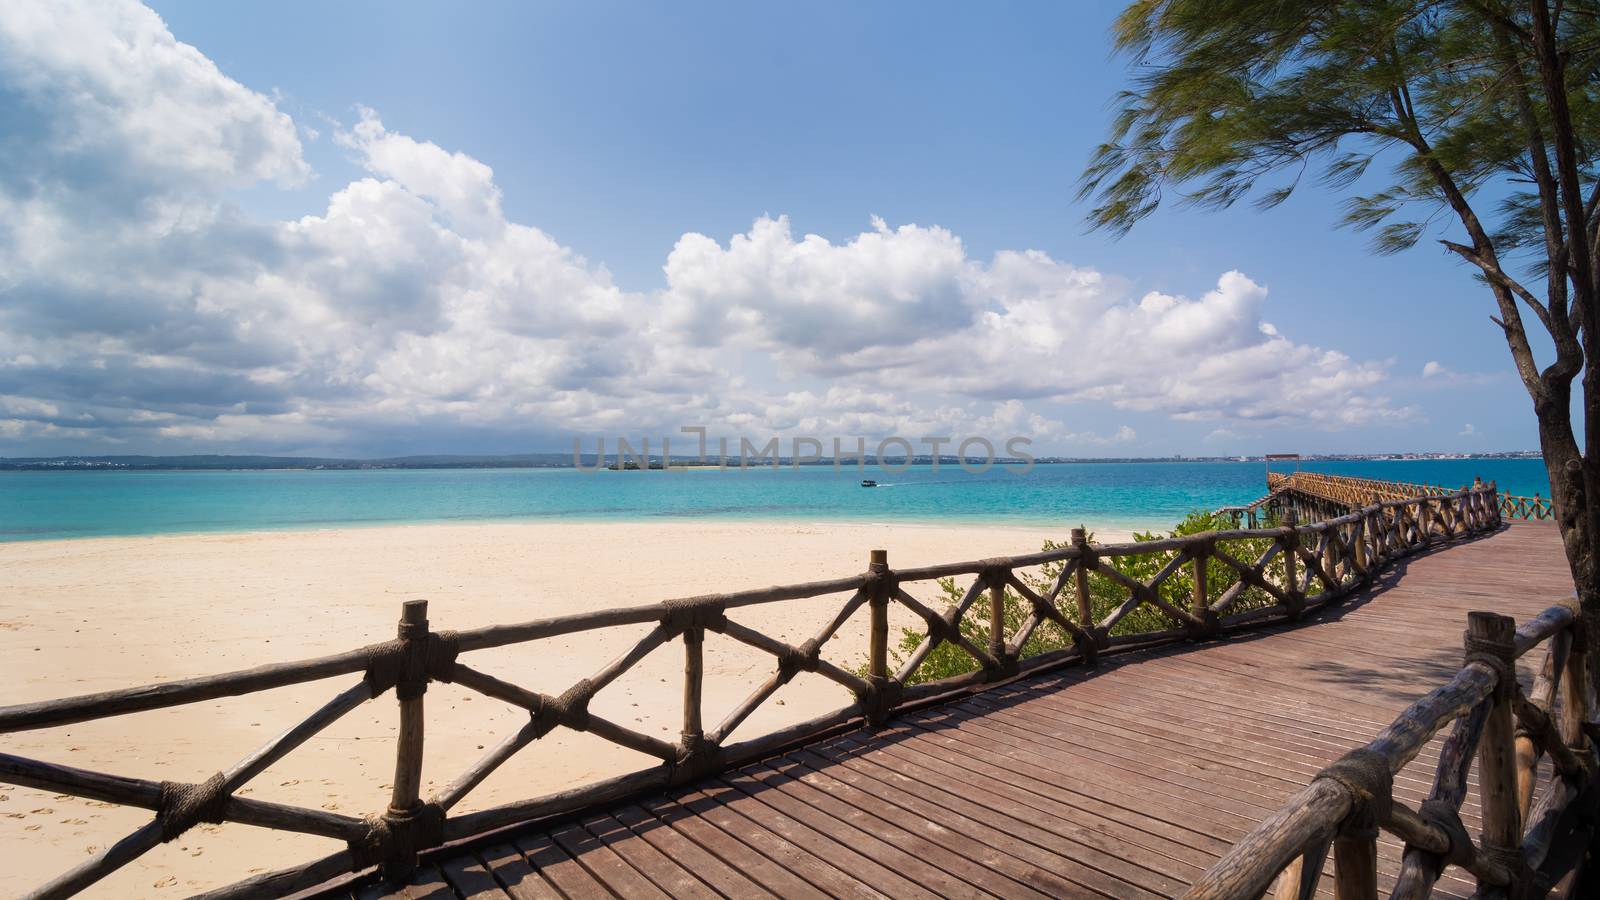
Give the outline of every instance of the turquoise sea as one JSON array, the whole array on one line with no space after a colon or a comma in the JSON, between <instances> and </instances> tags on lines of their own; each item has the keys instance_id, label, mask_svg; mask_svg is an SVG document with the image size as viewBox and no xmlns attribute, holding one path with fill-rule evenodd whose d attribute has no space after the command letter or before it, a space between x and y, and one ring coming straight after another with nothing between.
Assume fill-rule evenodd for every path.
<instances>
[{"instance_id":1,"label":"turquoise sea","mask_svg":"<svg viewBox=\"0 0 1600 900\"><path fill-rule=\"evenodd\" d=\"M453 521L579 521L668 518L783 519L813 522L842 521L985 522L1152 529L1168 528L1189 511L1249 502L1265 492L1263 463L1043 463L1020 475L1000 467L974 475L954 465L918 466L898 472L868 467L726 470L602 472L555 469L0 472L0 541L192 532L247 531ZM1503 493L1550 495L1542 462L1537 460L1440 460L1306 463L1305 470L1458 486L1477 476L1497 481ZM862 489L861 478L876 478L879 488Z\"/></svg>"}]
</instances>

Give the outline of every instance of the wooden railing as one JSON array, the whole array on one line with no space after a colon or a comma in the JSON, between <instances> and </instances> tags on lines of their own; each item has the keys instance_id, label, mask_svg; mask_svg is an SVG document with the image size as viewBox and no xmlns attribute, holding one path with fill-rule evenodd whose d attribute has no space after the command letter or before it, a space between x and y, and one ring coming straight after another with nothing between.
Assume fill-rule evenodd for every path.
<instances>
[{"instance_id":1,"label":"wooden railing","mask_svg":"<svg viewBox=\"0 0 1600 900\"><path fill-rule=\"evenodd\" d=\"M0 753L0 781L152 810L152 821L32 893L33 898L72 895L200 822L236 822L333 838L345 847L315 862L255 877L212 892L209 897L277 897L373 866L396 878L415 867L419 852L511 824L541 819L686 781L855 724L879 724L900 709L1031 672L1154 643L1208 638L1271 621L1293 620L1358 590L1388 563L1437 543L1499 527L1500 507L1492 486L1446 494L1373 503L1326 521L1297 525L1291 513L1278 528L1223 531L1123 544L1093 544L1076 528L1068 545L1029 555L893 570L883 551L872 551L867 572L843 578L455 631L432 631L424 600L405 603L396 639L330 656L124 690L0 708L0 734L39 729L194 703L341 676L360 676L311 714L230 767L198 783L152 782ZM363 818L238 796L249 780L360 704L394 690L400 713L391 799L385 811ZM466 814L452 812L489 773L558 727L583 731L659 760L652 768ZM421 796L425 691L431 681L451 682L526 710L529 720L434 794ZM463 654L601 629L653 625L631 649L557 696L541 693L468 665ZM681 644L684 661L682 728L677 742L666 742L590 712L592 698L652 652L668 644ZM770 676L710 729L704 725L702 644L709 631L769 654L776 664ZM752 739L729 741L751 714L800 672L815 673L850 692L850 703L830 713ZM835 613L809 640L794 646L734 621L737 612L760 604L836 602ZM824 658L821 651L864 608L869 619L866 662L860 670ZM894 671L890 669L889 610L895 604L922 620L922 641ZM971 671L919 685L915 676L933 652L952 645L971 661ZM972 579L957 602L938 610L915 595L953 578ZM1057 629L1059 648L1025 657L1024 649L1040 629Z\"/></svg>"},{"instance_id":2,"label":"wooden railing","mask_svg":"<svg viewBox=\"0 0 1600 900\"><path fill-rule=\"evenodd\" d=\"M1311 472L1297 472L1289 474L1268 473L1268 488L1289 488L1322 496L1332 500L1358 506L1378 500L1394 500L1425 496L1443 496L1454 492L1442 487L1416 483L1377 480L1350 476L1333 475Z\"/></svg>"},{"instance_id":3,"label":"wooden railing","mask_svg":"<svg viewBox=\"0 0 1600 900\"><path fill-rule=\"evenodd\" d=\"M1289 474L1267 473L1269 491L1272 496L1288 490L1352 508L1382 500L1394 500L1425 496L1445 496L1455 491L1441 486L1416 483L1378 480L1310 472L1297 472ZM1542 520L1553 517L1552 501L1536 492L1532 497L1504 494L1499 495L1500 513L1505 518ZM1484 485L1480 479L1475 479L1474 488Z\"/></svg>"},{"instance_id":4,"label":"wooden railing","mask_svg":"<svg viewBox=\"0 0 1600 900\"><path fill-rule=\"evenodd\" d=\"M1286 488L1281 486L1275 489L1269 489L1269 493L1248 504L1221 507L1215 511L1213 515L1230 517L1235 527L1257 528L1262 521L1262 514L1271 512Z\"/></svg>"},{"instance_id":5,"label":"wooden railing","mask_svg":"<svg viewBox=\"0 0 1600 900\"><path fill-rule=\"evenodd\" d=\"M1376 839L1380 828L1400 838L1405 847L1392 898L1426 898L1447 864L1458 865L1477 878L1482 896L1542 897L1583 858L1593 830L1582 822L1594 800L1597 732L1587 718L1595 703L1577 602L1563 601L1517 629L1511 618L1483 611L1469 614L1463 667L1449 682L1416 701L1376 738L1328 767L1241 841L1188 891L1187 898L1257 898L1276 881L1275 898L1314 897L1331 846L1337 898L1377 897ZM1429 798L1414 810L1393 797L1393 779L1443 727L1454 725L1442 748ZM1478 792L1482 823L1480 840L1473 842L1460 818L1474 756L1478 763ZM1526 693L1516 679L1515 661L1540 644L1548 646L1540 674ZM1547 755L1552 765L1540 791L1540 760Z\"/></svg>"},{"instance_id":6,"label":"wooden railing","mask_svg":"<svg viewBox=\"0 0 1600 900\"><path fill-rule=\"evenodd\" d=\"M1531 497L1509 495L1501 498L1502 515L1513 518L1543 520L1554 518L1553 504L1551 498L1543 498L1537 492Z\"/></svg>"}]
</instances>

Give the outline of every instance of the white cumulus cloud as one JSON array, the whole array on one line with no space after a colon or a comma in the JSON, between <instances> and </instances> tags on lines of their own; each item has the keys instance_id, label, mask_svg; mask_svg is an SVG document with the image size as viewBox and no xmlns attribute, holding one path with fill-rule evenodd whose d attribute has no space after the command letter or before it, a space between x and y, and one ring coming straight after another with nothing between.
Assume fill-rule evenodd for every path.
<instances>
[{"instance_id":1,"label":"white cumulus cloud","mask_svg":"<svg viewBox=\"0 0 1600 900\"><path fill-rule=\"evenodd\" d=\"M0 168L0 436L17 443L64 437L114 446L380 450L442 441L536 441L580 433L673 433L683 424L734 434L1033 435L1064 445L1134 444L1139 436L1126 424L1107 434L1065 427L1060 408L1086 402L1183 419L1348 427L1404 417L1383 395L1387 367L1295 340L1266 321L1268 289L1240 272L1226 272L1195 296L1130 293L1122 280L1027 249L978 258L947 228L871 218L860 233L833 239L798 231L786 216L762 216L735 236L684 234L665 257L660 287L633 292L536 225L507 220L492 168L467 153L390 130L375 110L358 108L353 123L323 123L366 174L331 191L323 208L283 222L252 217L229 200L231 190L260 183L303 184L310 173L298 137L319 132L282 112L273 97L231 80L197 49L177 41L153 12L129 0L63 4L20 0L0 6L0 141L7 164Z\"/></svg>"}]
</instances>

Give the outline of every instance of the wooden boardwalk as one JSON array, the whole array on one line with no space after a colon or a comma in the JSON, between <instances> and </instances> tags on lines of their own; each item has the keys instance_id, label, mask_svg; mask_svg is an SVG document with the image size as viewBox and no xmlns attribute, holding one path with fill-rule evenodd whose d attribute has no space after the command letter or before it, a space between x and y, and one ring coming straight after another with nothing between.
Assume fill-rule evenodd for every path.
<instances>
[{"instance_id":1,"label":"wooden boardwalk","mask_svg":"<svg viewBox=\"0 0 1600 900\"><path fill-rule=\"evenodd\" d=\"M879 731L860 730L698 783L543 829L513 831L433 858L397 896L434 898L866 896L913 897L1174 896L1324 766L1377 734L1405 705L1456 673L1467 611L1491 609L1523 620L1572 590L1554 526L1512 524L1498 533L1406 559L1383 574L1372 589L1295 627L1274 627L1210 642L1129 653L1003 685L960 700L907 713ZM1427 796L1438 739L1396 779L1395 796L1415 805ZM1471 896L1472 881L1451 869L1437 887L1442 896ZM1400 846L1386 834L1380 842L1380 876L1397 871ZM1479 827L1474 791L1461 813L1470 833ZM394 888L356 886L356 897L386 897Z\"/></svg>"}]
</instances>

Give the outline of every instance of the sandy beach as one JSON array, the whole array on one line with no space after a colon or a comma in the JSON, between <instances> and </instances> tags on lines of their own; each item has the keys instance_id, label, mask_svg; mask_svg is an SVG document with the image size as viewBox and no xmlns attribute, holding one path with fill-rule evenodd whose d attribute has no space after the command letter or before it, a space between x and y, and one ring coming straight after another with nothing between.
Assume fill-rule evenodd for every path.
<instances>
[{"instance_id":1,"label":"sandy beach","mask_svg":"<svg viewBox=\"0 0 1600 900\"><path fill-rule=\"evenodd\" d=\"M705 593L840 576L862 571L870 548L886 548L897 567L1034 551L1047 539L1066 539L1066 528L676 521L651 523L466 524L0 543L0 653L7 661L0 705L40 700L327 654L392 637L402 600L425 597L434 629L465 628ZM198 781L231 764L357 680L349 677L96 722L4 736L3 751L98 771L159 780ZM393 774L394 698L387 695L365 704L258 777L240 794L357 815L382 811ZM235 825L202 825L93 887L93 897L181 896L331 852L334 842ZM149 812L0 785L0 840L8 849L0 894L16 895L64 871L149 820ZM466 812L644 767L649 759L587 735L557 730L501 768L456 808ZM429 689L424 794L445 783L525 721L525 713L446 683ZM623 651L647 631L641 625L471 654L472 665L537 690L558 693ZM592 711L667 740L675 740L680 722L682 654L670 643L594 698ZM705 717L712 726L773 670L772 658L712 635L706 645ZM846 704L849 694L817 676L801 675L740 727L736 741ZM734 619L796 644L810 635L844 602L842 597L750 608ZM824 650L828 659L853 666L865 657L866 614L861 611ZM1124 539L1127 535L1101 530L1098 540Z\"/></svg>"}]
</instances>

